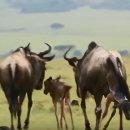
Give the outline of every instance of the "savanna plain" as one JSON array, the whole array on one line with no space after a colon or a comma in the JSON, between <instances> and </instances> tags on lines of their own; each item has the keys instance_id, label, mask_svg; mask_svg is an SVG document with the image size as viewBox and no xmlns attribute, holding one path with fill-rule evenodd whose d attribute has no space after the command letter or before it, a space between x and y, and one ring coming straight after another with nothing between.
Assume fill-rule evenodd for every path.
<instances>
[{"instance_id":1,"label":"savanna plain","mask_svg":"<svg viewBox=\"0 0 130 130\"><path fill-rule=\"evenodd\" d=\"M44 84L42 90L34 90L33 95L33 104L30 119L30 125L29 130L57 130L56 120L55 118L53 105L51 99L49 95L45 95L43 94ZM79 101L80 104L80 99L77 97L76 92L76 86L72 69L64 59L59 59L57 58L47 63L47 68L46 72L45 79L51 76L55 78L60 75L62 76L61 81L63 81L67 84L71 85L73 87L70 91L70 96L71 100L75 99ZM8 109L8 105L6 99L2 90L0 88L0 126L10 126L10 114ZM75 126L75 130L84 130L84 119L80 106L72 106L73 117ZM94 130L95 124L95 115L94 113L95 105L92 95L90 99L86 99L86 109L91 126L93 130ZM119 128L119 119L118 108L116 114L110 123L108 130L118 130ZM130 57L124 57L123 59L126 67L127 75L127 81L130 88ZM27 98L26 98L23 104L22 109L22 125L24 125L24 121L26 116L27 108ZM123 124L124 130L130 130L130 121L126 120L123 114ZM112 109L113 103L112 103L109 109L108 115L107 116L101 123L101 130L110 116ZM71 124L69 113L66 107L66 116L68 125L70 130L72 129ZM102 104L102 108L104 109L105 102L105 98L104 97ZM58 107L59 117L60 115L60 107ZM17 124L16 120L15 123L15 129L17 125Z\"/></svg>"}]
</instances>

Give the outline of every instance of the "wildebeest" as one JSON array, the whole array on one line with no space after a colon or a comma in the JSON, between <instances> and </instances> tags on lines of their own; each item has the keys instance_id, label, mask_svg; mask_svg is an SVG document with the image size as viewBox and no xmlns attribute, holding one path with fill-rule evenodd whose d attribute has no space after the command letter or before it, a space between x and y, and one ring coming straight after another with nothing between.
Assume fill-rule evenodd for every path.
<instances>
[{"instance_id":1,"label":"wildebeest","mask_svg":"<svg viewBox=\"0 0 130 130\"><path fill-rule=\"evenodd\" d=\"M81 59L76 58L78 57L68 58L66 56L70 49L66 51L64 55L64 59L68 61L68 62L73 68L77 89L77 95L82 98L81 99L81 106L83 113L85 121L85 129L87 130L91 130L90 124L87 116L85 99L87 95L87 92L91 93L94 97L94 98L96 105L95 111L96 117L96 125L95 130L99 130L99 127L101 116L102 111L101 106L102 97L105 96L105 97L111 92L114 98L114 100L118 102L122 108L124 112L126 117L130 116L128 112L128 111L130 107L128 101L130 97L128 86L126 81L124 77L126 76L125 68L122 61L121 57L117 53L113 53L106 49L98 45L94 42L91 42L89 45L87 50L84 55Z\"/></svg>"},{"instance_id":2,"label":"wildebeest","mask_svg":"<svg viewBox=\"0 0 130 130\"><path fill-rule=\"evenodd\" d=\"M51 50L51 46L50 45L46 43L46 44L49 48L45 51L38 54L35 53L30 51L29 45L26 47L21 47L12 52L10 55L3 60L0 66L0 82L5 95L7 99L9 105L9 109L11 116L11 129L14 129L13 119L16 115L17 113L18 121L17 128L21 130L21 107L26 94L27 94L28 100L28 109L27 116L25 122L24 128L28 128L29 124L29 120L31 108L33 103L32 100L32 93L34 89L40 90L42 87L44 77L46 68L45 67L45 63L48 61L52 60L54 57L54 55L52 56L45 57L44 55L48 54Z\"/></svg>"},{"instance_id":3,"label":"wildebeest","mask_svg":"<svg viewBox=\"0 0 130 130\"><path fill-rule=\"evenodd\" d=\"M63 128L63 124L62 121L64 117L65 125L66 129L68 129L68 127L65 115L65 103L68 106L71 118L72 124L72 129L74 130L74 125L73 120L72 113L70 105L70 101L69 92L71 88L71 86L67 85L63 82L60 81L60 77L58 77L55 79L54 79L51 77L50 77L44 81L44 94L48 95L47 94L49 93L52 99L53 104L55 109L55 114L57 122L57 129ZM61 108L61 113L60 124L59 126L59 121L57 113L57 104L59 101Z\"/></svg>"}]
</instances>

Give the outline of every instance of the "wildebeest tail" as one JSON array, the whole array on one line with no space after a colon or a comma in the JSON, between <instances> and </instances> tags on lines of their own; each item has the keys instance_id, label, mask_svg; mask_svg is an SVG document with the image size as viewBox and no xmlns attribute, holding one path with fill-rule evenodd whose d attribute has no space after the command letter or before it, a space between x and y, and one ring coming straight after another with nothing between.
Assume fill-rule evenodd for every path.
<instances>
[{"instance_id":1,"label":"wildebeest tail","mask_svg":"<svg viewBox=\"0 0 130 130\"><path fill-rule=\"evenodd\" d=\"M112 69L118 80L119 86L120 91L125 95L128 100L130 100L130 95L129 88L127 84L127 82L123 74L122 69L123 68L122 63L118 57L116 57L116 64L110 56L107 60L108 66L111 70Z\"/></svg>"},{"instance_id":2,"label":"wildebeest tail","mask_svg":"<svg viewBox=\"0 0 130 130\"><path fill-rule=\"evenodd\" d=\"M11 103L10 107L12 107L9 109L12 109L13 115L16 119L17 108L18 102L17 94L15 88L14 80L12 71L10 63L8 67L9 68L10 82L11 80L10 89L10 96L9 94L10 98L10 105Z\"/></svg>"}]
</instances>

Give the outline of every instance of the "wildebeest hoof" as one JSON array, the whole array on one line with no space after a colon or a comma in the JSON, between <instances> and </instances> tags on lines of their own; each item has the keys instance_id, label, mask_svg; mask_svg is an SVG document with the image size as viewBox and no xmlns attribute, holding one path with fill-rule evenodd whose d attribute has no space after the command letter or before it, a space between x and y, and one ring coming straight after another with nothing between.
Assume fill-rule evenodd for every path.
<instances>
[{"instance_id":1,"label":"wildebeest hoof","mask_svg":"<svg viewBox=\"0 0 130 130\"><path fill-rule=\"evenodd\" d=\"M18 125L17 128L18 130L22 130L21 125Z\"/></svg>"},{"instance_id":2,"label":"wildebeest hoof","mask_svg":"<svg viewBox=\"0 0 130 130\"><path fill-rule=\"evenodd\" d=\"M88 128L87 126L85 130L92 130L89 125Z\"/></svg>"},{"instance_id":3,"label":"wildebeest hoof","mask_svg":"<svg viewBox=\"0 0 130 130\"><path fill-rule=\"evenodd\" d=\"M74 128L73 126L72 130L76 129Z\"/></svg>"},{"instance_id":4,"label":"wildebeest hoof","mask_svg":"<svg viewBox=\"0 0 130 130\"><path fill-rule=\"evenodd\" d=\"M12 129L6 126L0 126L0 130L12 130Z\"/></svg>"},{"instance_id":5,"label":"wildebeest hoof","mask_svg":"<svg viewBox=\"0 0 130 130\"><path fill-rule=\"evenodd\" d=\"M11 130L15 130L14 126L11 126L10 128Z\"/></svg>"},{"instance_id":6,"label":"wildebeest hoof","mask_svg":"<svg viewBox=\"0 0 130 130\"><path fill-rule=\"evenodd\" d=\"M130 102L126 100L127 101L123 101L121 104L121 107L123 110L125 116L127 120L130 120Z\"/></svg>"},{"instance_id":7,"label":"wildebeest hoof","mask_svg":"<svg viewBox=\"0 0 130 130\"><path fill-rule=\"evenodd\" d=\"M22 128L17 128L18 130L22 130Z\"/></svg>"},{"instance_id":8,"label":"wildebeest hoof","mask_svg":"<svg viewBox=\"0 0 130 130\"><path fill-rule=\"evenodd\" d=\"M26 125L25 124L23 128L26 130L28 129L28 126Z\"/></svg>"},{"instance_id":9,"label":"wildebeest hoof","mask_svg":"<svg viewBox=\"0 0 130 130\"><path fill-rule=\"evenodd\" d=\"M67 125L65 126L66 130L68 129L68 126Z\"/></svg>"}]
</instances>

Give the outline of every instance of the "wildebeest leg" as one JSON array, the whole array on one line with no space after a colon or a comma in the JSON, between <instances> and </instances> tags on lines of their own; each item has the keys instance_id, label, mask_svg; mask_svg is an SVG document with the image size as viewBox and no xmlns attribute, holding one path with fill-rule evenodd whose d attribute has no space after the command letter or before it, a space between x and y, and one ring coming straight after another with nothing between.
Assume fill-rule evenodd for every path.
<instances>
[{"instance_id":1,"label":"wildebeest leg","mask_svg":"<svg viewBox=\"0 0 130 130\"><path fill-rule=\"evenodd\" d=\"M116 108L118 107L117 105L118 105L115 101L114 106L114 107L111 115L108 121L105 125L103 130L106 130L110 122L114 116L116 112ZM123 125L122 114L122 110L119 106L119 112L120 118L120 123L119 130L123 130Z\"/></svg>"},{"instance_id":2,"label":"wildebeest leg","mask_svg":"<svg viewBox=\"0 0 130 130\"><path fill-rule=\"evenodd\" d=\"M119 130L123 130L123 124L122 115L122 111L121 107L119 107L119 111L120 119L120 125Z\"/></svg>"},{"instance_id":3,"label":"wildebeest leg","mask_svg":"<svg viewBox=\"0 0 130 130\"><path fill-rule=\"evenodd\" d=\"M95 112L96 116L96 125L95 130L99 130L100 123L101 115L102 111L101 106L102 95L96 95L98 94L94 95L94 97L96 104Z\"/></svg>"},{"instance_id":4,"label":"wildebeest leg","mask_svg":"<svg viewBox=\"0 0 130 130\"><path fill-rule=\"evenodd\" d=\"M111 120L115 114L116 112L116 107L114 107L110 117L106 124L104 126L103 130L106 130Z\"/></svg>"},{"instance_id":5,"label":"wildebeest leg","mask_svg":"<svg viewBox=\"0 0 130 130\"><path fill-rule=\"evenodd\" d=\"M33 103L32 100L32 91L28 92L27 91L28 101L28 110L26 119L24 123L25 123L24 128L25 129L27 129L29 125L29 121L31 108Z\"/></svg>"},{"instance_id":6,"label":"wildebeest leg","mask_svg":"<svg viewBox=\"0 0 130 130\"><path fill-rule=\"evenodd\" d=\"M110 92L107 96L105 107L104 111L102 115L102 119L105 118L106 114L107 116L108 109L112 101L114 101L114 98L112 94Z\"/></svg>"},{"instance_id":7,"label":"wildebeest leg","mask_svg":"<svg viewBox=\"0 0 130 130\"><path fill-rule=\"evenodd\" d=\"M57 124L57 129L59 130L59 122L57 114L57 102L54 100L52 100L52 101L54 105L55 113Z\"/></svg>"},{"instance_id":8,"label":"wildebeest leg","mask_svg":"<svg viewBox=\"0 0 130 130\"><path fill-rule=\"evenodd\" d=\"M9 91L5 91L4 89L4 93L6 97L7 101L9 105L9 108L8 108L10 112L11 122L11 126L9 127L13 130L14 130L13 117L14 116L13 113L13 106L11 104L11 99L8 97L10 97L9 94L10 96Z\"/></svg>"},{"instance_id":9,"label":"wildebeest leg","mask_svg":"<svg viewBox=\"0 0 130 130\"><path fill-rule=\"evenodd\" d=\"M13 117L13 109L11 105L9 105L9 107L11 118L11 129L14 130Z\"/></svg>"},{"instance_id":10,"label":"wildebeest leg","mask_svg":"<svg viewBox=\"0 0 130 130\"><path fill-rule=\"evenodd\" d=\"M86 93L81 93L81 106L83 113L85 121L85 130L91 130L89 121L87 116L86 109L85 99L86 97Z\"/></svg>"},{"instance_id":11,"label":"wildebeest leg","mask_svg":"<svg viewBox=\"0 0 130 130\"><path fill-rule=\"evenodd\" d=\"M60 125L62 130L63 128L63 122L62 118L64 118L65 124L66 129L68 129L68 125L67 124L65 115L64 110L64 97L61 101L61 112Z\"/></svg>"},{"instance_id":12,"label":"wildebeest leg","mask_svg":"<svg viewBox=\"0 0 130 130\"><path fill-rule=\"evenodd\" d=\"M71 119L72 125L72 130L74 130L74 124L73 119L72 112L70 104L70 101L68 99L67 102L69 109Z\"/></svg>"},{"instance_id":13,"label":"wildebeest leg","mask_svg":"<svg viewBox=\"0 0 130 130\"><path fill-rule=\"evenodd\" d=\"M24 100L25 96L26 93L23 93L23 94L19 96L19 104L17 113L18 119L18 123L17 127L19 130L23 129L21 127L21 107Z\"/></svg>"}]
</instances>

